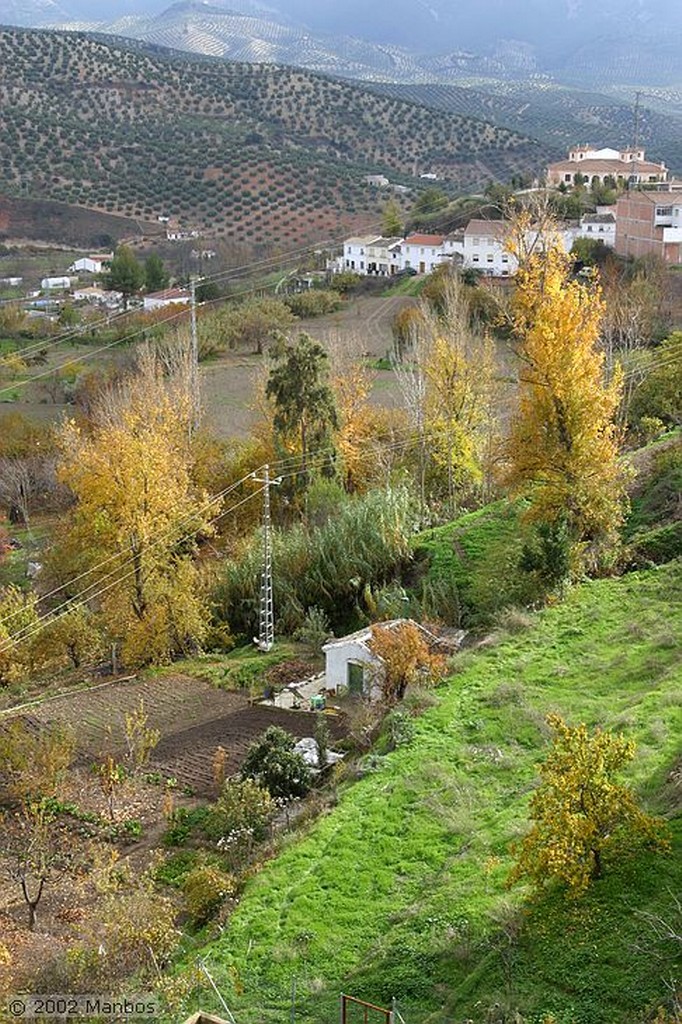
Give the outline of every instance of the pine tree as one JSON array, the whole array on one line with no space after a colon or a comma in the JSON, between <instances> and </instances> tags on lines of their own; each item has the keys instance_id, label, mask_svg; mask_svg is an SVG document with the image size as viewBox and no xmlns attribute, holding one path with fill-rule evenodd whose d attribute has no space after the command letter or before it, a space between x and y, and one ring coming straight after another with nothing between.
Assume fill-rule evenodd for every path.
<instances>
[{"instance_id":1,"label":"pine tree","mask_svg":"<svg viewBox=\"0 0 682 1024\"><path fill-rule=\"evenodd\" d=\"M339 425L333 391L328 381L328 357L322 346L307 334L300 334L296 341L282 343L274 350L272 366L266 386L266 395L272 400L274 407L273 423L275 431L284 442L296 439L300 448L302 473L307 473L310 448L329 443L333 430Z\"/></svg>"}]
</instances>

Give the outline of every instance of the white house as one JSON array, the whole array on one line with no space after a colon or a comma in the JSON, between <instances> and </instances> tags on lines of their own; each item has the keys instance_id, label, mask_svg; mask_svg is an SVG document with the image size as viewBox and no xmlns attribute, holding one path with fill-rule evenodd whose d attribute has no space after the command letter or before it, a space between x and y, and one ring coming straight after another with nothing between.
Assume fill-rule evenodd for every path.
<instances>
[{"instance_id":1,"label":"white house","mask_svg":"<svg viewBox=\"0 0 682 1024\"><path fill-rule=\"evenodd\" d=\"M343 265L341 269L350 270L360 274L367 274L367 249L371 246L373 246L380 242L381 236L371 235L369 236L355 236L345 240L344 245Z\"/></svg>"},{"instance_id":2,"label":"white house","mask_svg":"<svg viewBox=\"0 0 682 1024\"><path fill-rule=\"evenodd\" d=\"M110 253L109 254L85 256L78 259L68 268L70 273L77 273L82 272L94 274L98 274L102 272L106 264L111 262L114 254Z\"/></svg>"},{"instance_id":3,"label":"white house","mask_svg":"<svg viewBox=\"0 0 682 1024\"><path fill-rule=\"evenodd\" d=\"M429 274L439 265L448 260L446 237L441 235L422 234L416 233L406 237L401 246L401 269L413 269L419 274Z\"/></svg>"},{"instance_id":4,"label":"white house","mask_svg":"<svg viewBox=\"0 0 682 1024\"><path fill-rule=\"evenodd\" d=\"M366 246L365 261L365 274L377 276L390 276L395 274L401 267L400 255L402 239L398 237L381 237L372 241Z\"/></svg>"},{"instance_id":5,"label":"white house","mask_svg":"<svg viewBox=\"0 0 682 1024\"><path fill-rule=\"evenodd\" d=\"M384 175L377 174L375 175L366 175L363 179L364 183L374 187L383 188L388 187L390 183L388 178Z\"/></svg>"},{"instance_id":6,"label":"white house","mask_svg":"<svg viewBox=\"0 0 682 1024\"><path fill-rule=\"evenodd\" d=\"M69 289L71 285L71 279L67 276L57 276L53 277L46 277L41 280L41 288L44 290L50 290L54 289L65 290Z\"/></svg>"},{"instance_id":7,"label":"white house","mask_svg":"<svg viewBox=\"0 0 682 1024\"><path fill-rule=\"evenodd\" d=\"M0 286L17 287L21 285L24 277L2 277L0 280Z\"/></svg>"},{"instance_id":8,"label":"white house","mask_svg":"<svg viewBox=\"0 0 682 1024\"><path fill-rule=\"evenodd\" d=\"M467 225L463 234L463 268L480 270L486 276L506 277L515 274L518 268L518 263L515 257L507 250L505 240L508 226L502 221L486 221L474 218Z\"/></svg>"},{"instance_id":9,"label":"white house","mask_svg":"<svg viewBox=\"0 0 682 1024\"><path fill-rule=\"evenodd\" d=\"M375 699L381 695L382 683L382 661L371 650L369 645L372 635L372 626L368 626L350 635L329 641L322 649L325 656L325 689L339 695L363 696ZM430 644L439 645L438 639L422 626L407 619L398 618L377 624L384 628L391 629L408 622L416 625Z\"/></svg>"},{"instance_id":10,"label":"white house","mask_svg":"<svg viewBox=\"0 0 682 1024\"><path fill-rule=\"evenodd\" d=\"M582 237L603 242L608 247L615 248L616 238L616 218L613 212L599 212L582 216L578 230L577 230L574 237Z\"/></svg>"},{"instance_id":11,"label":"white house","mask_svg":"<svg viewBox=\"0 0 682 1024\"><path fill-rule=\"evenodd\" d=\"M180 305L189 304L191 300L190 292L186 289L170 288L158 292L145 295L143 301L143 307L146 312L160 309L172 305L176 304Z\"/></svg>"},{"instance_id":12,"label":"white house","mask_svg":"<svg viewBox=\"0 0 682 1024\"><path fill-rule=\"evenodd\" d=\"M113 307L117 306L122 300L122 293L114 290L108 291L95 286L88 286L74 289L72 293L72 298L76 301L82 301L91 304Z\"/></svg>"}]
</instances>

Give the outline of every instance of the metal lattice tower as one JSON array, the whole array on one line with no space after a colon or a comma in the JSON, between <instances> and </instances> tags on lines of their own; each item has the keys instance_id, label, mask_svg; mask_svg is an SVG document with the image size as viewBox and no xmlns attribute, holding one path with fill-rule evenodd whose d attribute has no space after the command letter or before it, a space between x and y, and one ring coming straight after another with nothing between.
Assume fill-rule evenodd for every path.
<instances>
[{"instance_id":1,"label":"metal lattice tower","mask_svg":"<svg viewBox=\"0 0 682 1024\"><path fill-rule=\"evenodd\" d=\"M190 385L192 406L190 416L190 434L194 434L199 426L201 415L200 386L199 377L199 357L198 334L196 312L196 282L193 275L190 279Z\"/></svg>"},{"instance_id":2,"label":"metal lattice tower","mask_svg":"<svg viewBox=\"0 0 682 1024\"><path fill-rule=\"evenodd\" d=\"M263 493L264 498L263 513L263 561L261 577L260 605L259 616L259 636L253 640L262 651L270 651L274 644L274 616L272 562L271 524L270 501L270 488L277 485L281 482L281 478L271 478L267 463L264 467L264 478L254 477L255 481L264 484Z\"/></svg>"}]
</instances>

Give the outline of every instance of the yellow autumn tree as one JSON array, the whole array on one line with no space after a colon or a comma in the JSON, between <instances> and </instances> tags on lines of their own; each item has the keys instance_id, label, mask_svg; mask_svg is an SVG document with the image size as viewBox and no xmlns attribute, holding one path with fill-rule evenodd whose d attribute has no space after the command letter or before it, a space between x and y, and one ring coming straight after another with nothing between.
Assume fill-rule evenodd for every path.
<instances>
[{"instance_id":1,"label":"yellow autumn tree","mask_svg":"<svg viewBox=\"0 0 682 1024\"><path fill-rule=\"evenodd\" d=\"M450 276L444 287L440 317L424 310L419 331L425 333L427 342L424 348L425 416L432 456L439 467L446 472L448 496L451 506L455 505L455 492L458 485L480 485L490 458L494 435L494 400L496 364L494 343L490 337L472 331L469 324L469 310L463 286Z\"/></svg>"},{"instance_id":2,"label":"yellow autumn tree","mask_svg":"<svg viewBox=\"0 0 682 1024\"><path fill-rule=\"evenodd\" d=\"M635 743L598 727L592 735L584 724L574 727L567 725L559 715L553 714L546 718L553 732L553 747L540 769L541 783L531 799L530 814L533 825L517 850L518 859L509 879L510 884L526 877L537 889L552 881L557 881L576 897L584 892L592 881L600 877L609 858L616 857L636 841L646 843L660 849L665 848L662 820L651 817L639 808L631 788L617 780L617 774L635 755Z\"/></svg>"},{"instance_id":3,"label":"yellow autumn tree","mask_svg":"<svg viewBox=\"0 0 682 1024\"><path fill-rule=\"evenodd\" d=\"M52 565L82 574L76 587L101 614L101 620L111 640L119 645L124 664L160 663L198 643L204 635L208 614L195 558L197 537L212 533L209 521L220 509L193 485L190 431L191 397L186 387L165 378L152 353L143 356L136 375L102 396L90 432L71 422L62 427L60 478L73 492L76 502Z\"/></svg>"},{"instance_id":4,"label":"yellow autumn tree","mask_svg":"<svg viewBox=\"0 0 682 1024\"><path fill-rule=\"evenodd\" d=\"M369 398L376 374L368 367L363 355L363 344L359 335L332 339L329 348L331 367L330 383L335 397L338 416L338 426L335 438L336 447L342 462L345 486L350 492L360 489L367 476L367 447L375 435L376 423L369 404Z\"/></svg>"},{"instance_id":5,"label":"yellow autumn tree","mask_svg":"<svg viewBox=\"0 0 682 1024\"><path fill-rule=\"evenodd\" d=\"M572 277L570 259L551 237L541 248L527 245L531 228L523 223L518 246L512 237L507 246L524 259L518 271L510 321L519 344L520 392L518 409L513 419L509 439L507 481L513 492L530 497L529 519L550 524L567 523L572 540L597 544L612 540L623 518L624 478L618 460L619 434L615 421L621 393L621 377L617 374L608 381L599 337L604 309L599 287L595 281L580 281Z\"/></svg>"}]
</instances>

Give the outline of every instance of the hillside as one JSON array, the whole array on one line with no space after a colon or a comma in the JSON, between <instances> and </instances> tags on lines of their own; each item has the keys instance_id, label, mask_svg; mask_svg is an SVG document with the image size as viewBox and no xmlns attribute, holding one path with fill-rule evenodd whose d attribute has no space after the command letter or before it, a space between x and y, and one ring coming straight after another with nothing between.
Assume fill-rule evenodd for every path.
<instances>
[{"instance_id":1,"label":"hillside","mask_svg":"<svg viewBox=\"0 0 682 1024\"><path fill-rule=\"evenodd\" d=\"M556 1024L641 1024L664 999L673 963L647 923L646 912L675 920L674 894L682 881L679 780L680 686L682 679L682 568L679 561L653 571L587 584L573 590L564 604L539 614L530 629L460 658L456 672L438 692L437 702L417 722L414 737L384 757L371 756L362 779L343 790L337 806L286 847L248 886L225 932L204 950L210 970L239 1022L280 1021L289 1009L292 978L296 978L296 1020L322 1023L334 1019L340 990L386 1006L396 996L402 1017L411 1024L498 1020L518 1009L527 1023L538 1024L551 1013ZM504 889L511 862L508 845L525 829L528 800L548 740L543 718L551 709L571 721L622 729L639 747L629 777L647 808L668 816L675 845L669 857L644 852L613 865L578 906L547 896L520 913L521 891ZM206 1009L214 1003L206 990L195 998Z\"/></svg>"},{"instance_id":2,"label":"hillside","mask_svg":"<svg viewBox=\"0 0 682 1024\"><path fill-rule=\"evenodd\" d=\"M632 137L634 122L634 100L628 97L626 89L616 96L567 87L543 78L511 82L488 78L475 85L446 84L434 81L427 83L372 83L371 87L380 92L434 108L467 116L474 115L541 140L549 151L565 151L579 140L598 140L599 144L619 148ZM641 102L638 124L639 138L652 158L665 161L672 171L682 174L682 116L679 95L670 94L670 102L665 105L669 90L647 91Z\"/></svg>"},{"instance_id":3,"label":"hillside","mask_svg":"<svg viewBox=\"0 0 682 1024\"><path fill-rule=\"evenodd\" d=\"M176 54L144 50L122 41L104 41L83 35L6 29L0 31L0 113L4 124L0 145L0 188L14 196L55 200L148 220L164 214L205 232L245 238L250 241L297 242L320 239L373 218L384 198L362 181L362 174L381 171L408 185L420 171L436 172L452 190L472 188L490 180L541 167L544 159L540 146L525 136L469 117L440 112L303 71L274 66L185 59Z\"/></svg>"}]
</instances>

